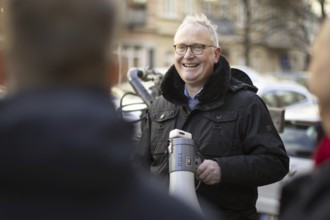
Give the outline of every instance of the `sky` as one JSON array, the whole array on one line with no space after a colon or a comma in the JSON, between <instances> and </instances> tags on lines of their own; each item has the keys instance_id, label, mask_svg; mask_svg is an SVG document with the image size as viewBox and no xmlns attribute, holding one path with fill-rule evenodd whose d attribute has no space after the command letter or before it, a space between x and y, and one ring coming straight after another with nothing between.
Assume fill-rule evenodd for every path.
<instances>
[{"instance_id":1,"label":"sky","mask_svg":"<svg viewBox=\"0 0 330 220\"><path fill-rule=\"evenodd\" d=\"M318 1L314 0L312 4L312 7L315 12L319 15L321 15L321 11L320 4L319 5ZM328 0L326 4L325 2L326 7L325 8L326 13L329 15L330 15L330 3Z\"/></svg>"}]
</instances>

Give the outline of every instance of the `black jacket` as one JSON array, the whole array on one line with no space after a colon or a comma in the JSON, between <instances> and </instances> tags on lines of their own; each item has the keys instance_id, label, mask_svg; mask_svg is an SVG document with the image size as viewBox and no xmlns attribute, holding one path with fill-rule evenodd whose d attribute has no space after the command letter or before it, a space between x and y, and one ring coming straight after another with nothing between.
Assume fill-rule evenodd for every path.
<instances>
[{"instance_id":1,"label":"black jacket","mask_svg":"<svg viewBox=\"0 0 330 220\"><path fill-rule=\"evenodd\" d=\"M210 186L202 183L197 191L198 195L209 201L219 209L227 212L231 219L239 219L240 214L242 219L248 219L248 216L255 216L255 206L257 198L257 187L281 180L288 172L289 160L282 142L274 126L269 113L264 103L256 94L256 88L231 76L231 69L225 58L221 57L220 62L214 66L214 72L198 96L199 103L192 111L188 110L186 97L184 93L184 83L173 65L165 75L161 87L163 95L155 100L149 112L149 122L146 122L141 140L141 144L135 155L135 165L149 169L154 174L168 178L167 150L169 133L172 129L177 128L190 132L198 148L205 159L211 159L217 161L221 169L221 183Z\"/></svg>"},{"instance_id":2,"label":"black jacket","mask_svg":"<svg viewBox=\"0 0 330 220\"><path fill-rule=\"evenodd\" d=\"M134 174L129 162L129 157L133 148L132 134L133 130L132 126L119 119L107 91L88 89L61 89L31 91L6 98L0 101L0 212L0 218L5 220L32 219L86 219L94 220L109 219L172 219L205 219L188 208L152 185L144 183Z\"/></svg>"}]
</instances>

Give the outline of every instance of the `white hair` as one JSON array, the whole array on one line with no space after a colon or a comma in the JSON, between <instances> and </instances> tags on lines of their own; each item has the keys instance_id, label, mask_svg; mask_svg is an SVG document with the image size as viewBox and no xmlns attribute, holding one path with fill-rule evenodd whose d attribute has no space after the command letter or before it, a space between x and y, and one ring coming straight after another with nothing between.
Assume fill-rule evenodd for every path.
<instances>
[{"instance_id":1,"label":"white hair","mask_svg":"<svg viewBox=\"0 0 330 220\"><path fill-rule=\"evenodd\" d=\"M199 14L201 15L187 15L184 19L180 26L178 27L177 31L189 24L192 24L197 25L195 24L201 25L207 28L209 31L211 35L212 40L215 45L215 46L219 47L218 35L216 30L217 28L217 26L212 23L204 14Z\"/></svg>"}]
</instances>

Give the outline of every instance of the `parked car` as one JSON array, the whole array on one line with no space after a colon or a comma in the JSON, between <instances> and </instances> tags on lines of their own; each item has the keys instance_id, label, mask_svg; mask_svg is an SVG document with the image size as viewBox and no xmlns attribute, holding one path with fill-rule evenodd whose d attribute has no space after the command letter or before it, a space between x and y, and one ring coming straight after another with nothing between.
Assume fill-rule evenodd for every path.
<instances>
[{"instance_id":1,"label":"parked car","mask_svg":"<svg viewBox=\"0 0 330 220\"><path fill-rule=\"evenodd\" d=\"M231 65L231 68L239 69L240 70L247 74L250 78L252 80L253 84L260 83L265 81L272 80L272 78L265 76L261 74L255 70L247 66L243 65Z\"/></svg>"},{"instance_id":2,"label":"parked car","mask_svg":"<svg viewBox=\"0 0 330 220\"><path fill-rule=\"evenodd\" d=\"M267 81L265 82L261 82L255 84L258 90L257 94L262 98L268 107L275 107L288 109L293 108L299 108L304 106L308 106L317 104L317 98L305 87L299 84L294 82L280 81Z\"/></svg>"},{"instance_id":3,"label":"parked car","mask_svg":"<svg viewBox=\"0 0 330 220\"><path fill-rule=\"evenodd\" d=\"M275 107L288 109L291 108L298 108L304 106L313 105L317 103L317 98L304 86L296 82L292 81L284 80L280 80L274 77L263 75L252 69L246 66L242 66L233 65L232 68L240 69L248 75L252 81L252 82L258 89L257 93L264 101L268 107Z\"/></svg>"},{"instance_id":4,"label":"parked car","mask_svg":"<svg viewBox=\"0 0 330 220\"><path fill-rule=\"evenodd\" d=\"M289 172L283 180L272 184L263 186L258 188L258 192L259 196L257 202L257 208L258 212L268 216L277 216L279 211L281 189L284 184L300 175L310 172L313 168L313 163L311 156L317 143L318 137L318 129L320 125L320 119L317 105L312 105L297 109L288 109L285 113L285 122L284 131L280 135L283 141L288 154L290 158L290 163Z\"/></svg>"},{"instance_id":5,"label":"parked car","mask_svg":"<svg viewBox=\"0 0 330 220\"><path fill-rule=\"evenodd\" d=\"M299 71L295 72L291 71L292 72L282 72L276 73L276 76L281 79L286 80L288 80L296 82L308 88L308 79L309 75L307 71Z\"/></svg>"}]
</instances>

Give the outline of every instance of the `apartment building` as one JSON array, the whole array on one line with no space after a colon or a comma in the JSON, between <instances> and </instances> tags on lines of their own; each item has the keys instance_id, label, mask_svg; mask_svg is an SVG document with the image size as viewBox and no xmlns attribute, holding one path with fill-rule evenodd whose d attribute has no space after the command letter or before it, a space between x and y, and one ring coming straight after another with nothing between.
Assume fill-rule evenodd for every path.
<instances>
[{"instance_id":1,"label":"apartment building","mask_svg":"<svg viewBox=\"0 0 330 220\"><path fill-rule=\"evenodd\" d=\"M144 68L149 67L169 67L173 62L174 57L173 42L173 37L177 28L187 14L205 13L218 27L219 39L223 55L227 57L231 64L240 65L246 65L246 60L245 56L246 44L245 32L246 24L246 8L242 0L126 0L125 9L125 22L123 34L118 43L117 52L124 58L121 60L124 71L132 67L140 67ZM272 7L263 0L248 0L250 11L249 46L249 66L264 74L281 72L286 71L301 71L305 69L308 57L308 42L301 42L294 34L298 33L298 29L302 24L311 39L315 31L317 21L309 16L303 15L298 19L285 11L277 7ZM286 29L280 27L284 24L292 29Z\"/></svg>"},{"instance_id":2,"label":"apartment building","mask_svg":"<svg viewBox=\"0 0 330 220\"><path fill-rule=\"evenodd\" d=\"M186 15L204 13L218 26L219 40L223 55L227 57L230 63L234 65L246 65L246 28L247 14L244 2L249 2L250 14L249 41L248 48L249 60L248 65L263 74L287 71L301 71L306 68L308 56L308 42L302 42L301 37L309 38L309 43L319 25L314 17L303 15L298 19L278 8L266 4L268 0L146 0L123 0L122 33L117 42L116 53L120 56L118 68L120 72L118 82L125 81L127 72L131 67L152 68L158 67L167 68L174 62L173 37L178 27ZM294 34L301 32L300 26L304 26L304 31L298 37ZM4 10L1 5L4 0L0 0L0 16ZM284 23L292 29L280 29ZM313 0L301 0L307 3ZM0 24L0 33L3 30ZM2 42L2 34L0 39Z\"/></svg>"}]
</instances>

